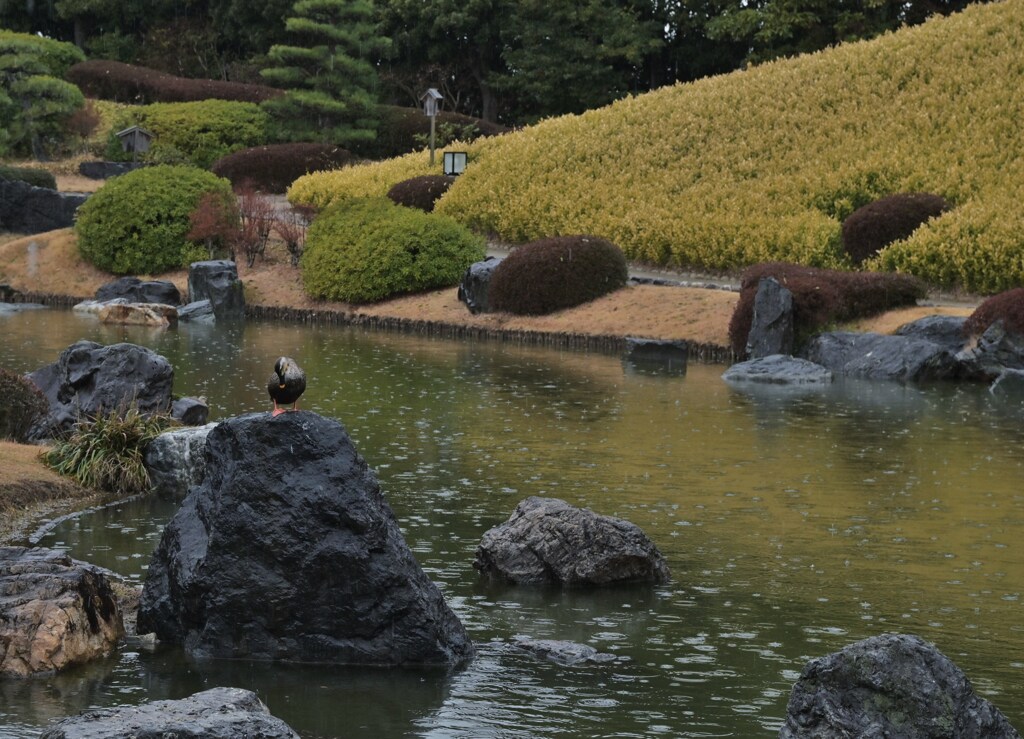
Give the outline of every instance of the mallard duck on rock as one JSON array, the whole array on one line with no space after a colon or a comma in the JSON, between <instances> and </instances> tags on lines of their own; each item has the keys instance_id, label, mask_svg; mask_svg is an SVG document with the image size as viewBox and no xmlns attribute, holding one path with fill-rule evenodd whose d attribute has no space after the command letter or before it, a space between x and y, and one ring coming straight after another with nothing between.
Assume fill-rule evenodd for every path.
<instances>
[{"instance_id":1,"label":"mallard duck on rock","mask_svg":"<svg viewBox=\"0 0 1024 739\"><path fill-rule=\"evenodd\" d=\"M306 388L306 374L291 357L281 357L275 362L274 373L269 378L267 388L274 405L273 417L287 410L280 405L292 404L292 410L297 410L297 401Z\"/></svg>"}]
</instances>

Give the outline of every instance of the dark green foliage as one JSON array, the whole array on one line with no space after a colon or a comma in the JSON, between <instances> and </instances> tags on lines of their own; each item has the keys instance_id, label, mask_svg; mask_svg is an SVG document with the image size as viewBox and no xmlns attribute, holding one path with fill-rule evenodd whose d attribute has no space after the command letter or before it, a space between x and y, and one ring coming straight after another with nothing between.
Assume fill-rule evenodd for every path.
<instances>
[{"instance_id":1,"label":"dark green foliage","mask_svg":"<svg viewBox=\"0 0 1024 739\"><path fill-rule=\"evenodd\" d=\"M301 262L305 292L317 298L358 303L378 301L396 295L456 285L466 269L485 255L484 240L449 218L398 206L386 199L347 199L327 209L309 227Z\"/></svg>"},{"instance_id":2,"label":"dark green foliage","mask_svg":"<svg viewBox=\"0 0 1024 739\"><path fill-rule=\"evenodd\" d=\"M982 334L989 326L997 321L1002 321L1004 329L1008 332L1024 335L1024 288L1015 288L992 296L983 301L970 316L963 327L964 335L969 337Z\"/></svg>"},{"instance_id":3,"label":"dark green foliage","mask_svg":"<svg viewBox=\"0 0 1024 739\"><path fill-rule=\"evenodd\" d=\"M889 244L907 238L919 227L930 219L938 216L950 209L950 204L941 196L925 193L905 193L891 195L868 204L856 210L842 222L842 237L843 247L855 265L872 257Z\"/></svg>"},{"instance_id":4,"label":"dark green foliage","mask_svg":"<svg viewBox=\"0 0 1024 739\"><path fill-rule=\"evenodd\" d=\"M71 66L86 59L84 53L73 44L26 33L17 33L0 29L0 55L30 55L42 64L42 69L37 73L59 78L63 77Z\"/></svg>"},{"instance_id":5,"label":"dark green foliage","mask_svg":"<svg viewBox=\"0 0 1024 739\"><path fill-rule=\"evenodd\" d=\"M85 259L100 269L119 275L156 274L184 266L189 247L186 236L190 228L190 216L205 193L218 193L226 199L233 199L230 183L209 172L194 168L164 165L139 169L111 180L79 207L76 225L79 251Z\"/></svg>"},{"instance_id":6,"label":"dark green foliage","mask_svg":"<svg viewBox=\"0 0 1024 739\"><path fill-rule=\"evenodd\" d=\"M847 272L809 267L785 263L763 263L750 266L743 272L740 297L730 321L729 330L730 345L737 356L743 356L752 323L754 301L760 280L765 277L773 277L793 294L793 310L795 334L799 342L832 323L871 316L895 308L915 305L917 300L926 296L926 285L916 278L905 275L869 272Z\"/></svg>"},{"instance_id":7,"label":"dark green foliage","mask_svg":"<svg viewBox=\"0 0 1024 739\"><path fill-rule=\"evenodd\" d=\"M38 187L50 189L56 189L56 183L54 175L43 169L27 167L16 167L4 165L0 165L0 180L19 181Z\"/></svg>"},{"instance_id":8,"label":"dark green foliage","mask_svg":"<svg viewBox=\"0 0 1024 739\"><path fill-rule=\"evenodd\" d=\"M47 464L58 473L71 478L84 487L128 495L146 492L149 487L149 476L144 464L145 447L173 423L167 416L145 416L134 406L126 410L114 410L102 416L77 422L69 437L58 439L44 458Z\"/></svg>"},{"instance_id":9,"label":"dark green foliage","mask_svg":"<svg viewBox=\"0 0 1024 739\"><path fill-rule=\"evenodd\" d=\"M439 175L424 175L400 182L391 187L386 196L396 204L425 211L432 212L436 202L448 189L454 181L454 177Z\"/></svg>"},{"instance_id":10,"label":"dark green foliage","mask_svg":"<svg viewBox=\"0 0 1024 739\"><path fill-rule=\"evenodd\" d=\"M33 424L45 417L49 410L49 404L43 395L30 380L0 367L0 396L3 400L0 404L0 439L10 440L24 444L28 439L29 432Z\"/></svg>"},{"instance_id":11,"label":"dark green foliage","mask_svg":"<svg viewBox=\"0 0 1024 739\"><path fill-rule=\"evenodd\" d=\"M376 140L356 144L352 149L357 153L370 159L387 159L425 148L429 143L430 119L422 113L422 109L387 105L378 107L379 126ZM508 128L500 125L457 113L442 111L437 114L435 125L435 145L440 149L447 144L437 132L451 131L458 140L466 142L482 137L497 135L507 132Z\"/></svg>"},{"instance_id":12,"label":"dark green foliage","mask_svg":"<svg viewBox=\"0 0 1024 739\"><path fill-rule=\"evenodd\" d=\"M262 85L178 77L148 68L107 60L95 59L76 64L68 70L66 79L78 86L88 97L134 104L146 104L160 102L188 102L212 99L257 103L282 95L283 91Z\"/></svg>"},{"instance_id":13,"label":"dark green foliage","mask_svg":"<svg viewBox=\"0 0 1024 739\"><path fill-rule=\"evenodd\" d=\"M629 277L625 258L619 247L600 237L581 235L546 238L518 247L494 269L488 291L488 298L493 310L525 315L542 315L588 302L625 286Z\"/></svg>"},{"instance_id":14,"label":"dark green foliage","mask_svg":"<svg viewBox=\"0 0 1024 739\"><path fill-rule=\"evenodd\" d=\"M259 146L238 151L216 160L211 168L212 172L231 181L233 187L248 186L265 193L284 193L293 181L308 172L337 169L352 164L356 159L348 150L329 144L307 143L296 143Z\"/></svg>"}]
</instances>

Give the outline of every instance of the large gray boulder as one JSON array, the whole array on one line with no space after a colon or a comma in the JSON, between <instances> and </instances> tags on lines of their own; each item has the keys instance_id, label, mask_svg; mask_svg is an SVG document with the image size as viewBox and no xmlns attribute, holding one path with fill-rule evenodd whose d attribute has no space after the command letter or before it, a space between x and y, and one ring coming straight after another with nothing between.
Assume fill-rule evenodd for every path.
<instances>
[{"instance_id":1,"label":"large gray boulder","mask_svg":"<svg viewBox=\"0 0 1024 739\"><path fill-rule=\"evenodd\" d=\"M895 335L923 339L939 345L955 353L964 348L965 338L962 331L967 317L959 316L933 315L924 317L902 325L895 331Z\"/></svg>"},{"instance_id":2,"label":"large gray boulder","mask_svg":"<svg viewBox=\"0 0 1024 739\"><path fill-rule=\"evenodd\" d=\"M465 272L458 288L457 296L467 307L472 314L486 313L490 311L490 304L488 298L489 285L494 269L501 263L501 259L491 256L482 261L472 264Z\"/></svg>"},{"instance_id":3,"label":"large gray boulder","mask_svg":"<svg viewBox=\"0 0 1024 739\"><path fill-rule=\"evenodd\" d=\"M236 320L243 319L245 315L244 287L238 276L236 263L230 260L211 260L190 264L188 281L189 301L193 303L205 300L209 300L217 320Z\"/></svg>"},{"instance_id":4,"label":"large gray boulder","mask_svg":"<svg viewBox=\"0 0 1024 739\"><path fill-rule=\"evenodd\" d=\"M1002 321L996 321L988 327L973 345L964 349L956 355L962 365L964 374L969 377L985 381L991 381L998 377L1006 370L1024 370L1024 335L1006 331Z\"/></svg>"},{"instance_id":5,"label":"large gray boulder","mask_svg":"<svg viewBox=\"0 0 1024 739\"><path fill-rule=\"evenodd\" d=\"M92 179L106 179L133 171L146 165L141 162L84 161L79 164L79 173L83 176Z\"/></svg>"},{"instance_id":6,"label":"large gray boulder","mask_svg":"<svg viewBox=\"0 0 1024 739\"><path fill-rule=\"evenodd\" d=\"M36 187L20 181L0 179L0 230L29 235L70 227L74 224L74 216L79 206L89 197L85 194L62 193L48 188Z\"/></svg>"},{"instance_id":7,"label":"large gray boulder","mask_svg":"<svg viewBox=\"0 0 1024 739\"><path fill-rule=\"evenodd\" d=\"M894 380L904 382L956 379L961 371L960 363L949 349L926 339L873 333L829 332L813 337L804 348L802 357L844 376L876 380Z\"/></svg>"},{"instance_id":8,"label":"large gray boulder","mask_svg":"<svg viewBox=\"0 0 1024 739\"><path fill-rule=\"evenodd\" d=\"M95 567L72 559L64 552L41 548L0 547L0 677L13 676L22 677L38 673L52 672L99 657L111 651L125 632L116 598L106 576Z\"/></svg>"},{"instance_id":9,"label":"large gray boulder","mask_svg":"<svg viewBox=\"0 0 1024 739\"><path fill-rule=\"evenodd\" d=\"M31 433L34 438L47 438L68 430L83 416L93 416L135 404L143 414L167 413L170 409L173 369L167 359L144 347L126 343L105 346L94 342L84 340L67 347L59 356L57 361L28 375L48 400L50 408L49 416Z\"/></svg>"},{"instance_id":10,"label":"large gray boulder","mask_svg":"<svg viewBox=\"0 0 1024 739\"><path fill-rule=\"evenodd\" d=\"M849 737L916 739L965 739L969 737L992 739L1019 739L1019 735L995 706L976 694L963 672L934 646L913 635L885 634L855 643L837 652L807 663L791 693L785 723L779 733L779 739L821 739Z\"/></svg>"},{"instance_id":11,"label":"large gray boulder","mask_svg":"<svg viewBox=\"0 0 1024 739\"><path fill-rule=\"evenodd\" d=\"M774 277L764 277L759 282L753 305L752 322L745 349L748 358L753 359L774 355L788 355L793 353L794 339L793 297L791 291L784 287Z\"/></svg>"},{"instance_id":12,"label":"large gray boulder","mask_svg":"<svg viewBox=\"0 0 1024 739\"><path fill-rule=\"evenodd\" d=\"M638 526L622 519L597 514L587 509L580 509L558 499L531 497L521 501L508 521L486 532L477 548L474 566L485 577L520 584L548 584L566 586L605 585L630 581L667 582L671 576L663 555Z\"/></svg>"},{"instance_id":13,"label":"large gray boulder","mask_svg":"<svg viewBox=\"0 0 1024 739\"><path fill-rule=\"evenodd\" d=\"M151 562L141 601L138 633L154 632L162 642L182 645L188 654L202 658L240 658L268 661L377 665L457 665L472 656L473 648L465 629L413 557L374 476L340 424L311 412L299 411L280 414L258 413L224 420L208 434L206 445L206 476L201 485L192 488L162 536Z\"/></svg>"},{"instance_id":14,"label":"large gray boulder","mask_svg":"<svg viewBox=\"0 0 1024 739\"><path fill-rule=\"evenodd\" d=\"M207 437L217 423L210 423L202 426L176 429L163 432L148 444L144 453L144 464L150 479L151 490L159 496L167 498L183 498L193 486L199 485L205 477L206 465L205 448Z\"/></svg>"},{"instance_id":15,"label":"large gray boulder","mask_svg":"<svg viewBox=\"0 0 1024 739\"><path fill-rule=\"evenodd\" d=\"M176 306L181 305L181 295L177 287L170 281L162 280L144 281L137 277L127 276L105 284L96 290L95 297L96 301L105 301L122 298L131 303L156 303L165 305Z\"/></svg>"},{"instance_id":16,"label":"large gray boulder","mask_svg":"<svg viewBox=\"0 0 1024 739\"><path fill-rule=\"evenodd\" d=\"M40 739L238 739L299 739L299 735L281 720L271 715L267 708L253 692L237 688L217 687L193 695L185 699L156 701L136 706L89 710L77 716L61 720L42 734Z\"/></svg>"},{"instance_id":17,"label":"large gray boulder","mask_svg":"<svg viewBox=\"0 0 1024 739\"><path fill-rule=\"evenodd\" d=\"M786 355L776 354L737 363L729 367L722 376L725 381L731 384L746 384L795 385L799 386L810 385L827 385L833 382L834 376L832 371L811 361Z\"/></svg>"}]
</instances>

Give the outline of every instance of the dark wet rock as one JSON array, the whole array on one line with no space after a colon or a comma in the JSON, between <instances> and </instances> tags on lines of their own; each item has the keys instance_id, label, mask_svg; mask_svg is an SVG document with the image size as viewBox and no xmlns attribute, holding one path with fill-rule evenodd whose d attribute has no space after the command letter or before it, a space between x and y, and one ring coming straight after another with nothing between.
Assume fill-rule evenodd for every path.
<instances>
[{"instance_id":1,"label":"dark wet rock","mask_svg":"<svg viewBox=\"0 0 1024 739\"><path fill-rule=\"evenodd\" d=\"M55 362L28 375L48 400L51 410L43 423L31 433L34 438L48 438L70 429L81 416L92 416L134 404L144 414L166 413L170 410L173 369L167 359L144 347L126 343L107 346L84 340L67 347Z\"/></svg>"},{"instance_id":2,"label":"dark wet rock","mask_svg":"<svg viewBox=\"0 0 1024 739\"><path fill-rule=\"evenodd\" d=\"M181 322L204 323L215 323L215 317L212 304L208 298L203 300L192 302L178 308L178 320Z\"/></svg>"},{"instance_id":3,"label":"dark wet rock","mask_svg":"<svg viewBox=\"0 0 1024 739\"><path fill-rule=\"evenodd\" d=\"M641 372L653 372L677 375L685 374L687 365L689 349L687 342L683 341L657 340L632 337L627 337L623 361L626 367Z\"/></svg>"},{"instance_id":4,"label":"dark wet rock","mask_svg":"<svg viewBox=\"0 0 1024 739\"><path fill-rule=\"evenodd\" d=\"M163 280L144 281L137 277L128 276L117 279L98 288L95 295L96 301L106 301L123 297L128 303L156 303L165 305L176 306L181 305L181 298L180 291L172 282Z\"/></svg>"},{"instance_id":5,"label":"dark wet rock","mask_svg":"<svg viewBox=\"0 0 1024 739\"><path fill-rule=\"evenodd\" d=\"M580 509L558 499L531 497L519 503L509 520L485 533L477 549L474 567L487 577L519 584L553 584L565 586L605 585L629 581L666 582L671 576L663 555L638 526L622 519L597 514L587 509Z\"/></svg>"},{"instance_id":6,"label":"dark wet rock","mask_svg":"<svg viewBox=\"0 0 1024 739\"><path fill-rule=\"evenodd\" d=\"M41 735L40 739L240 739L298 739L299 735L281 720L271 715L267 708L253 692L237 688L217 687L180 700L155 701L136 706L114 708L92 709L77 716L60 721Z\"/></svg>"},{"instance_id":7,"label":"dark wet rock","mask_svg":"<svg viewBox=\"0 0 1024 739\"><path fill-rule=\"evenodd\" d=\"M202 426L207 423L209 414L209 407L205 398L185 397L173 401L171 409L171 417L176 420L187 426Z\"/></svg>"},{"instance_id":8,"label":"dark wet rock","mask_svg":"<svg viewBox=\"0 0 1024 739\"><path fill-rule=\"evenodd\" d=\"M471 265L465 272L458 288L458 299L465 304L472 314L485 313L490 312L490 305L488 299L490 281L494 270L503 260L492 256Z\"/></svg>"},{"instance_id":9,"label":"dark wet rock","mask_svg":"<svg viewBox=\"0 0 1024 739\"><path fill-rule=\"evenodd\" d=\"M802 352L803 357L843 376L876 380L893 380L905 382L956 379L961 371L960 364L952 352L940 345L921 338L868 333L832 332L821 334L812 338Z\"/></svg>"},{"instance_id":10,"label":"dark wet rock","mask_svg":"<svg viewBox=\"0 0 1024 739\"><path fill-rule=\"evenodd\" d=\"M99 657L113 649L124 631L116 599L106 576L98 568L74 560L64 552L41 548L0 547L0 676L26 676L38 673L55 671Z\"/></svg>"},{"instance_id":11,"label":"dark wet rock","mask_svg":"<svg viewBox=\"0 0 1024 739\"><path fill-rule=\"evenodd\" d=\"M1017 370L1024 369L1024 336L1005 330L1002 321L996 321L988 327L972 346L966 348L956 355L962 366L963 375L979 380L992 381L1008 369Z\"/></svg>"},{"instance_id":12,"label":"dark wet rock","mask_svg":"<svg viewBox=\"0 0 1024 739\"><path fill-rule=\"evenodd\" d=\"M317 663L388 665L455 665L473 656L473 647L466 630L414 558L372 473L340 424L308 411L278 414L258 413L225 420L209 433L206 443L206 475L202 484L191 489L179 511L165 529L148 571L138 621L139 633L153 631L162 642L179 644L194 657L228 658Z\"/></svg>"},{"instance_id":13,"label":"dark wet rock","mask_svg":"<svg viewBox=\"0 0 1024 739\"><path fill-rule=\"evenodd\" d=\"M79 164L79 173L83 176L92 179L107 179L124 174L144 166L146 164L139 162L86 161Z\"/></svg>"},{"instance_id":14,"label":"dark wet rock","mask_svg":"<svg viewBox=\"0 0 1024 739\"><path fill-rule=\"evenodd\" d=\"M236 263L229 260L213 260L191 263L189 271L188 286L190 303L209 299L215 316L219 320L238 320L244 318L245 311L244 287L238 276Z\"/></svg>"},{"instance_id":15,"label":"dark wet rock","mask_svg":"<svg viewBox=\"0 0 1024 739\"><path fill-rule=\"evenodd\" d=\"M992 382L989 387L990 392L997 395L1004 394L1024 395L1024 370L1016 369L1004 369Z\"/></svg>"},{"instance_id":16,"label":"dark wet rock","mask_svg":"<svg viewBox=\"0 0 1024 739\"><path fill-rule=\"evenodd\" d=\"M36 187L20 181L0 179L0 231L8 231L20 234L35 234L70 227L74 224L75 213L80 205L89 197L85 194L63 193L46 188Z\"/></svg>"},{"instance_id":17,"label":"dark wet rock","mask_svg":"<svg viewBox=\"0 0 1024 739\"><path fill-rule=\"evenodd\" d=\"M193 486L199 485L204 479L206 467L205 447L207 436L216 425L212 423L196 427L175 429L160 434L147 445L144 456L144 464L149 475L152 491L161 497L174 498L183 498Z\"/></svg>"},{"instance_id":18,"label":"dark wet rock","mask_svg":"<svg viewBox=\"0 0 1024 739\"><path fill-rule=\"evenodd\" d=\"M755 359L780 354L785 355L792 354L794 345L793 297L791 292L772 277L764 277L759 282L753 305L752 321L746 344L746 356Z\"/></svg>"},{"instance_id":19,"label":"dark wet rock","mask_svg":"<svg viewBox=\"0 0 1024 739\"><path fill-rule=\"evenodd\" d=\"M600 652L596 649L587 645L569 641L541 639L535 639L523 636L516 636L512 643L517 648L564 666L574 666L582 664L603 664L615 662L619 659L613 654Z\"/></svg>"},{"instance_id":20,"label":"dark wet rock","mask_svg":"<svg viewBox=\"0 0 1024 739\"><path fill-rule=\"evenodd\" d=\"M751 383L781 385L827 385L833 381L834 376L832 371L811 361L786 355L771 355L731 365L722 376L725 381L736 384Z\"/></svg>"},{"instance_id":21,"label":"dark wet rock","mask_svg":"<svg viewBox=\"0 0 1024 739\"><path fill-rule=\"evenodd\" d=\"M963 348L965 341L963 333L963 327L967 319L961 316L932 315L901 325L893 334L899 336L923 339L939 345L954 353L958 352Z\"/></svg>"},{"instance_id":22,"label":"dark wet rock","mask_svg":"<svg viewBox=\"0 0 1024 739\"><path fill-rule=\"evenodd\" d=\"M994 705L976 694L963 672L934 646L916 636L888 634L863 640L834 653L807 663L790 696L785 723L779 733L779 739L816 739L830 737L889 737L903 739L960 739L968 737L995 739L1019 739L1019 735Z\"/></svg>"}]
</instances>

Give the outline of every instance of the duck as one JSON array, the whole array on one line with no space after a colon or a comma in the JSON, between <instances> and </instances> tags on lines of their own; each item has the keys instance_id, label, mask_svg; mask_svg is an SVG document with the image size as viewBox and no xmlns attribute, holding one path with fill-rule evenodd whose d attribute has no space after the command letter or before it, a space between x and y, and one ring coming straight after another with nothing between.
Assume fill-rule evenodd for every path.
<instances>
[{"instance_id":1,"label":"duck","mask_svg":"<svg viewBox=\"0 0 1024 739\"><path fill-rule=\"evenodd\" d=\"M275 406L271 416L276 416L287 411L281 405L292 404L292 411L297 410L297 401L306 388L306 374L293 358L282 356L275 363L274 372L268 380L267 390Z\"/></svg>"}]
</instances>

